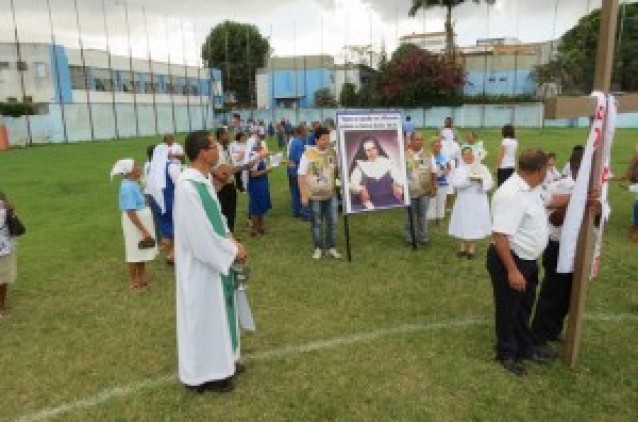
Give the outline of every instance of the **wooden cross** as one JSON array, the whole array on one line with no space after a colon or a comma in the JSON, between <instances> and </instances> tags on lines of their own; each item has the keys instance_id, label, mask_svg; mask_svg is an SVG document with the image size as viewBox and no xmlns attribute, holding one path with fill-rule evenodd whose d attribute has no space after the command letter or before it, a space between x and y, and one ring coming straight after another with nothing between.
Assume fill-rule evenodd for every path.
<instances>
[{"instance_id":1,"label":"wooden cross","mask_svg":"<svg viewBox=\"0 0 638 422\"><path fill-rule=\"evenodd\" d=\"M564 361L571 368L575 368L578 357L585 304L587 283L590 273L593 256L594 230L594 213L587 207L580 231L576 253L567 330ZM603 0L597 49L595 74L594 79L594 90L609 94L612 74L616 32L619 7L619 0ZM596 100L592 97L558 97L546 100L545 104L545 119L554 119L580 117L593 115L596 107ZM638 93L617 94L618 113L638 111ZM592 170L592 176L590 180L590 189L597 186L600 180L603 156L601 147L596 150ZM605 119L603 126L607 124Z\"/></svg>"}]
</instances>

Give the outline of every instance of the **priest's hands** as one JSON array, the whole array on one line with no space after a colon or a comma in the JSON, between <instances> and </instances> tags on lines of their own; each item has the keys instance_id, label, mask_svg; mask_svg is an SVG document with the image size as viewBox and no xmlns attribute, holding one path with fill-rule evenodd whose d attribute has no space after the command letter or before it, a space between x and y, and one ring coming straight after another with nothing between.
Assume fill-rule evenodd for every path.
<instances>
[{"instance_id":1,"label":"priest's hands","mask_svg":"<svg viewBox=\"0 0 638 422\"><path fill-rule=\"evenodd\" d=\"M240 243L234 239L232 239L235 244L237 248L237 253L235 259L238 262L242 262L246 260L248 255L247 256L247 251L245 247L242 243Z\"/></svg>"}]
</instances>

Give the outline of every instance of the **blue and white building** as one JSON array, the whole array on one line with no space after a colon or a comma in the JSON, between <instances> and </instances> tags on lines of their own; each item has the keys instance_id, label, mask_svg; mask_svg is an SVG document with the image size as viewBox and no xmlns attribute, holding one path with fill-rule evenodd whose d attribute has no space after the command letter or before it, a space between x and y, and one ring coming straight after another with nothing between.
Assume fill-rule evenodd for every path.
<instances>
[{"instance_id":1,"label":"blue and white building","mask_svg":"<svg viewBox=\"0 0 638 422\"><path fill-rule=\"evenodd\" d=\"M10 130L10 137L16 143L23 143L25 136L31 136L35 142L58 142L64 140L104 139L172 132L179 132L212 127L215 111L224 107L224 95L221 70L210 69L112 54L102 50L87 49L83 51L46 43L20 43L20 56L14 43L0 43L0 102L29 102L34 104L38 114L25 122L28 126L24 131L20 123L5 121Z\"/></svg>"}]
</instances>

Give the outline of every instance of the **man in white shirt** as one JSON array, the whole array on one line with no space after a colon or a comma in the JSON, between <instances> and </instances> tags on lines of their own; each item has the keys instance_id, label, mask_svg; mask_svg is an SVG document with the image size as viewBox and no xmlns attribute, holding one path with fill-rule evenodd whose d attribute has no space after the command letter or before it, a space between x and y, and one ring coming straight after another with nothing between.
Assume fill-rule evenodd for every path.
<instances>
[{"instance_id":1,"label":"man in white shirt","mask_svg":"<svg viewBox=\"0 0 638 422\"><path fill-rule=\"evenodd\" d=\"M493 288L495 308L496 348L496 358L506 370L521 377L527 373L521 359L530 359L538 363L547 362L549 357L537 354L533 347L534 341L529 325L530 313L533 307L538 279L538 268L537 261L548 243L548 231L545 205L541 197L541 187L546 175L547 163L547 155L539 150L528 150L521 153L518 163L518 171L503 183L495 193L492 199L492 243L488 250L486 266L490 275Z\"/></svg>"}]
</instances>

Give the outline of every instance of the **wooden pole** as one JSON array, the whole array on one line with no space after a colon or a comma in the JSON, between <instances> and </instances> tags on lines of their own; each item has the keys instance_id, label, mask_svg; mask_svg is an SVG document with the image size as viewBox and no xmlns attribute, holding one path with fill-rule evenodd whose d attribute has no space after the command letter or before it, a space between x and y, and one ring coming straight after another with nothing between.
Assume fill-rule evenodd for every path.
<instances>
[{"instance_id":1,"label":"wooden pole","mask_svg":"<svg viewBox=\"0 0 638 422\"><path fill-rule=\"evenodd\" d=\"M575 260L566 341L564 361L571 368L575 368L578 359L587 289L587 284L590 274L593 255L594 229L595 213L587 206L579 237ZM603 0L596 60L596 67L594 79L594 89L608 94L610 89L614 55L615 38L619 6L619 0ZM590 189L599 187L600 176L603 156L602 152L604 148L602 143L595 152L593 160L592 172L589 184ZM603 122L603 133L606 133L607 119L606 116Z\"/></svg>"}]
</instances>

